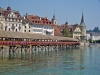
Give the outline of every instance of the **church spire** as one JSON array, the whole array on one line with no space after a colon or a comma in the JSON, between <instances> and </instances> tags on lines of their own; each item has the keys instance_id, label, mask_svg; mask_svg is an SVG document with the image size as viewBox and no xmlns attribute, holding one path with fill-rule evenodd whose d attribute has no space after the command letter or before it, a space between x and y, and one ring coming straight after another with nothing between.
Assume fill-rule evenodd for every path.
<instances>
[{"instance_id":1,"label":"church spire","mask_svg":"<svg viewBox=\"0 0 100 75\"><path fill-rule=\"evenodd\" d=\"M83 10L82 12L82 16L80 25L85 25L84 19Z\"/></svg>"},{"instance_id":2,"label":"church spire","mask_svg":"<svg viewBox=\"0 0 100 75\"><path fill-rule=\"evenodd\" d=\"M55 18L55 9L54 11L53 18Z\"/></svg>"},{"instance_id":3,"label":"church spire","mask_svg":"<svg viewBox=\"0 0 100 75\"><path fill-rule=\"evenodd\" d=\"M53 24L57 25L57 21L55 15L55 9L54 12L52 20L51 20Z\"/></svg>"}]
</instances>

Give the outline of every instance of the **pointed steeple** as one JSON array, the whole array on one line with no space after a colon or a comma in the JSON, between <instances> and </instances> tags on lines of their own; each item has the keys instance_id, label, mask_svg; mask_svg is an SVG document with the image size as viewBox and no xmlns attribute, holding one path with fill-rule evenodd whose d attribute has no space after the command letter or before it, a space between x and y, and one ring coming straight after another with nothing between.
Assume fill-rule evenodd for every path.
<instances>
[{"instance_id":1,"label":"pointed steeple","mask_svg":"<svg viewBox=\"0 0 100 75\"><path fill-rule=\"evenodd\" d=\"M53 24L57 25L57 21L55 15L55 9L54 12L52 20L51 20Z\"/></svg>"},{"instance_id":2,"label":"pointed steeple","mask_svg":"<svg viewBox=\"0 0 100 75\"><path fill-rule=\"evenodd\" d=\"M53 18L55 18L55 9L54 11Z\"/></svg>"},{"instance_id":3,"label":"pointed steeple","mask_svg":"<svg viewBox=\"0 0 100 75\"><path fill-rule=\"evenodd\" d=\"M84 26L85 24L84 20L83 11L82 12L82 16L80 25Z\"/></svg>"},{"instance_id":4,"label":"pointed steeple","mask_svg":"<svg viewBox=\"0 0 100 75\"><path fill-rule=\"evenodd\" d=\"M68 23L67 18L65 24L66 26Z\"/></svg>"}]
</instances>

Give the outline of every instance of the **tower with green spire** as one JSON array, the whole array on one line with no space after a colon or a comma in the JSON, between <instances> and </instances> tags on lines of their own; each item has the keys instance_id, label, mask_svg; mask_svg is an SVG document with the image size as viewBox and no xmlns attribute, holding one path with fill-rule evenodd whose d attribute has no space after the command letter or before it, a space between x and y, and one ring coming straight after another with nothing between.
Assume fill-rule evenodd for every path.
<instances>
[{"instance_id":1,"label":"tower with green spire","mask_svg":"<svg viewBox=\"0 0 100 75\"><path fill-rule=\"evenodd\" d=\"M80 37L82 42L86 41L86 26L84 21L84 17L83 12L82 10L82 16L80 24L81 32L81 36Z\"/></svg>"},{"instance_id":2,"label":"tower with green spire","mask_svg":"<svg viewBox=\"0 0 100 75\"><path fill-rule=\"evenodd\" d=\"M52 20L51 20L53 24L57 25L57 21L55 15L55 9L54 12Z\"/></svg>"}]
</instances>

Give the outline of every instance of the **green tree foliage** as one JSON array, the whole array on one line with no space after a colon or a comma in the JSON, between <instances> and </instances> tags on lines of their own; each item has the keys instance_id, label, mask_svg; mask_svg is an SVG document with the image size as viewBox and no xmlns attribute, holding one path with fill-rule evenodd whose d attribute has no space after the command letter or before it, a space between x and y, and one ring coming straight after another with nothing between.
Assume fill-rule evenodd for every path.
<instances>
[{"instance_id":1,"label":"green tree foliage","mask_svg":"<svg viewBox=\"0 0 100 75\"><path fill-rule=\"evenodd\" d=\"M98 25L97 27L95 27L92 31L91 29L86 31L89 32L100 32Z\"/></svg>"},{"instance_id":2,"label":"green tree foliage","mask_svg":"<svg viewBox=\"0 0 100 75\"><path fill-rule=\"evenodd\" d=\"M70 37L70 32L68 28L66 28L64 32L64 36L66 37Z\"/></svg>"},{"instance_id":3,"label":"green tree foliage","mask_svg":"<svg viewBox=\"0 0 100 75\"><path fill-rule=\"evenodd\" d=\"M99 27L95 27L93 30L93 32L99 32Z\"/></svg>"},{"instance_id":4,"label":"green tree foliage","mask_svg":"<svg viewBox=\"0 0 100 75\"><path fill-rule=\"evenodd\" d=\"M92 43L92 39L89 39L89 42Z\"/></svg>"}]
</instances>

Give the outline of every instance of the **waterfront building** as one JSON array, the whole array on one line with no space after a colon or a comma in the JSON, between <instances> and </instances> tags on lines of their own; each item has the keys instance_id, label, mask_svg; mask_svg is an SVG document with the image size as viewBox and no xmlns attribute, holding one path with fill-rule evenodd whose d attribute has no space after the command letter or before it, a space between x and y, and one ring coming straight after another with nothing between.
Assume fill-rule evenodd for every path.
<instances>
[{"instance_id":1,"label":"waterfront building","mask_svg":"<svg viewBox=\"0 0 100 75\"><path fill-rule=\"evenodd\" d=\"M86 36L87 42L90 38L90 33L86 33Z\"/></svg>"},{"instance_id":2,"label":"waterfront building","mask_svg":"<svg viewBox=\"0 0 100 75\"><path fill-rule=\"evenodd\" d=\"M68 28L70 32L70 37L79 39L80 41L81 31L81 30L78 24L70 25L66 24L62 24L64 25L59 26L60 32L61 30L62 35L64 35L65 29Z\"/></svg>"},{"instance_id":3,"label":"waterfront building","mask_svg":"<svg viewBox=\"0 0 100 75\"><path fill-rule=\"evenodd\" d=\"M68 25L68 24L67 20L66 23L61 25L62 26L58 26L60 30L60 31L62 34L63 35L64 35L65 29L68 28L70 32L70 37L75 38L76 38L81 41L86 41L86 26L84 20L83 11L82 14L81 22L82 23L78 24L77 23L72 25Z\"/></svg>"},{"instance_id":4,"label":"waterfront building","mask_svg":"<svg viewBox=\"0 0 100 75\"><path fill-rule=\"evenodd\" d=\"M31 33L31 25L27 19L24 17L26 16L22 17L22 21L21 32L26 33Z\"/></svg>"},{"instance_id":5,"label":"waterfront building","mask_svg":"<svg viewBox=\"0 0 100 75\"><path fill-rule=\"evenodd\" d=\"M0 7L0 19L2 22L0 23L2 23L1 27L2 25L1 29L7 31L11 31L20 32L21 31L21 27L22 23L21 16L19 12L19 11L12 10L11 7L8 6L7 9L4 9Z\"/></svg>"},{"instance_id":6,"label":"waterfront building","mask_svg":"<svg viewBox=\"0 0 100 75\"><path fill-rule=\"evenodd\" d=\"M54 25L54 36L62 36L61 31L60 33L59 26L58 25Z\"/></svg>"},{"instance_id":7,"label":"waterfront building","mask_svg":"<svg viewBox=\"0 0 100 75\"><path fill-rule=\"evenodd\" d=\"M54 37L54 24L46 17L42 17L35 15L30 15L26 14L25 19L28 20L29 24L30 32L36 34L49 35L53 35ZM26 32L25 28L26 28L25 26L24 31L25 32Z\"/></svg>"},{"instance_id":8,"label":"waterfront building","mask_svg":"<svg viewBox=\"0 0 100 75\"><path fill-rule=\"evenodd\" d=\"M87 40L91 39L92 41L99 40L100 40L100 33L95 32L91 32L86 34L87 36Z\"/></svg>"}]
</instances>

